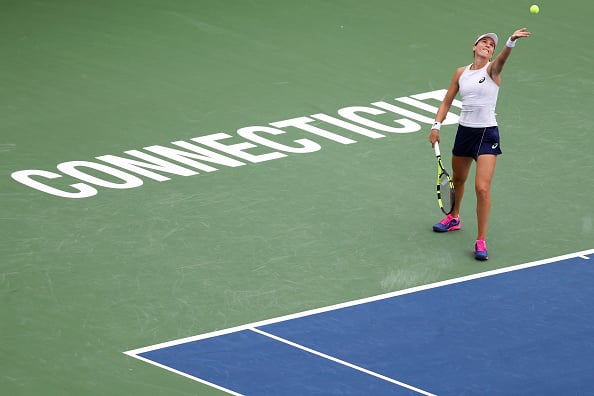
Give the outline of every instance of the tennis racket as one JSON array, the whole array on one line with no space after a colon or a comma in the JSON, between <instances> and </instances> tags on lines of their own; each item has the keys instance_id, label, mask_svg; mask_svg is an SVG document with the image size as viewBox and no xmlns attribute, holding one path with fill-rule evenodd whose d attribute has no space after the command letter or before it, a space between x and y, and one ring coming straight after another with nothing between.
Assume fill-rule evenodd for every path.
<instances>
[{"instance_id":1,"label":"tennis racket","mask_svg":"<svg viewBox=\"0 0 594 396\"><path fill-rule=\"evenodd\" d=\"M443 166L438 142L435 141L434 148L437 160L438 168L437 184L436 189L438 204L443 213L447 215L452 212L455 202L455 191L453 183L450 176Z\"/></svg>"}]
</instances>

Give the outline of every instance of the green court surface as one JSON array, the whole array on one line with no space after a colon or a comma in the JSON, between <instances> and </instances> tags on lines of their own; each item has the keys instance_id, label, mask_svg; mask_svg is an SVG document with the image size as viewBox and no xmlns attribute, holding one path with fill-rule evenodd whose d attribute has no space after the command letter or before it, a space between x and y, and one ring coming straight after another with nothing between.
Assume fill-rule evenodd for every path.
<instances>
[{"instance_id":1,"label":"green court surface","mask_svg":"<svg viewBox=\"0 0 594 396\"><path fill-rule=\"evenodd\" d=\"M5 395L218 395L222 392L123 355L126 350L466 275L593 248L594 82L591 16L594 4L584 1L541 1L539 15L529 15L530 3L515 1L356 1L186 0L58 1L3 0L0 15L0 93L0 293L0 388ZM506 65L497 109L504 153L499 160L493 185L493 206L488 238L490 260L482 264L471 257L476 230L473 187L470 180L462 209L463 230L445 235L432 233L431 226L441 218L434 196L435 158L427 138L429 124L417 121L422 130L373 138L315 119L309 124L333 133L334 140L288 126L284 135L258 134L287 146L300 147L295 140L308 139L320 148L259 162L231 157L244 165L197 169L184 165L186 176L154 170L151 177L134 173L143 184L130 188L95 187L94 196L66 199L17 182L11 175L28 170L52 172L31 177L61 191L76 192L70 185L81 182L63 170L80 161L118 168L96 158L104 156L128 157L127 151L144 152L149 146L173 147L174 142L226 133L225 145L246 143L237 130L320 114L344 120L338 111L354 106L370 108L374 102L399 103L395 99L446 89L456 67L470 63L473 38L488 31L498 32L501 44L515 29L526 26L534 34L519 42ZM396 128L405 116L385 113L364 117ZM441 146L447 161L456 126L444 126ZM243 151L261 159L280 151L257 144ZM79 168L113 186L123 181L94 169ZM432 119L433 115L418 109L412 111ZM341 144L336 135L354 142Z\"/></svg>"}]
</instances>

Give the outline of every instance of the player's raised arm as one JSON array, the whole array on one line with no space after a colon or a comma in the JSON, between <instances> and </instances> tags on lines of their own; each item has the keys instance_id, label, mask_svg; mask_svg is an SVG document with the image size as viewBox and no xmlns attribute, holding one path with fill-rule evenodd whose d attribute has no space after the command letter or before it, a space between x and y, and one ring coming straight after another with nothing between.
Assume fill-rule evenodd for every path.
<instances>
[{"instance_id":1,"label":"player's raised arm","mask_svg":"<svg viewBox=\"0 0 594 396\"><path fill-rule=\"evenodd\" d=\"M504 65L516 44L517 40L520 38L529 37L532 33L527 31L527 28L522 28L515 31L508 39L505 45L502 50L499 54L494 60L490 66L489 70L489 74L493 80L499 84L499 76L502 70Z\"/></svg>"}]
</instances>

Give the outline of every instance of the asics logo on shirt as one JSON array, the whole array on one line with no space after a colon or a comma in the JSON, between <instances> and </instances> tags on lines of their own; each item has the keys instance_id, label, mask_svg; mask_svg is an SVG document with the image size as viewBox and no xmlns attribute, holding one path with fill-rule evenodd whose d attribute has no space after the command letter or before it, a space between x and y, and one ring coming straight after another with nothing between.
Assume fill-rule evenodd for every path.
<instances>
[{"instance_id":1,"label":"asics logo on shirt","mask_svg":"<svg viewBox=\"0 0 594 396\"><path fill-rule=\"evenodd\" d=\"M480 84L484 82L486 78L484 76L479 80L479 84Z\"/></svg>"},{"instance_id":2,"label":"asics logo on shirt","mask_svg":"<svg viewBox=\"0 0 594 396\"><path fill-rule=\"evenodd\" d=\"M496 143L491 146L492 149L496 149L498 147L498 143Z\"/></svg>"}]
</instances>

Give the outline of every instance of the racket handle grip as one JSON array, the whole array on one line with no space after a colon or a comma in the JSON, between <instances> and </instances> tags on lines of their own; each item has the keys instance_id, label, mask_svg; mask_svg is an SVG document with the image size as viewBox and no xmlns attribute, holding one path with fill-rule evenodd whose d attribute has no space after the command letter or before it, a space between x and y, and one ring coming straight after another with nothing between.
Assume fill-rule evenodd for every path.
<instances>
[{"instance_id":1,"label":"racket handle grip","mask_svg":"<svg viewBox=\"0 0 594 396\"><path fill-rule=\"evenodd\" d=\"M440 155L439 142L436 141L434 144L434 148L436 156L437 157L441 156Z\"/></svg>"}]
</instances>

